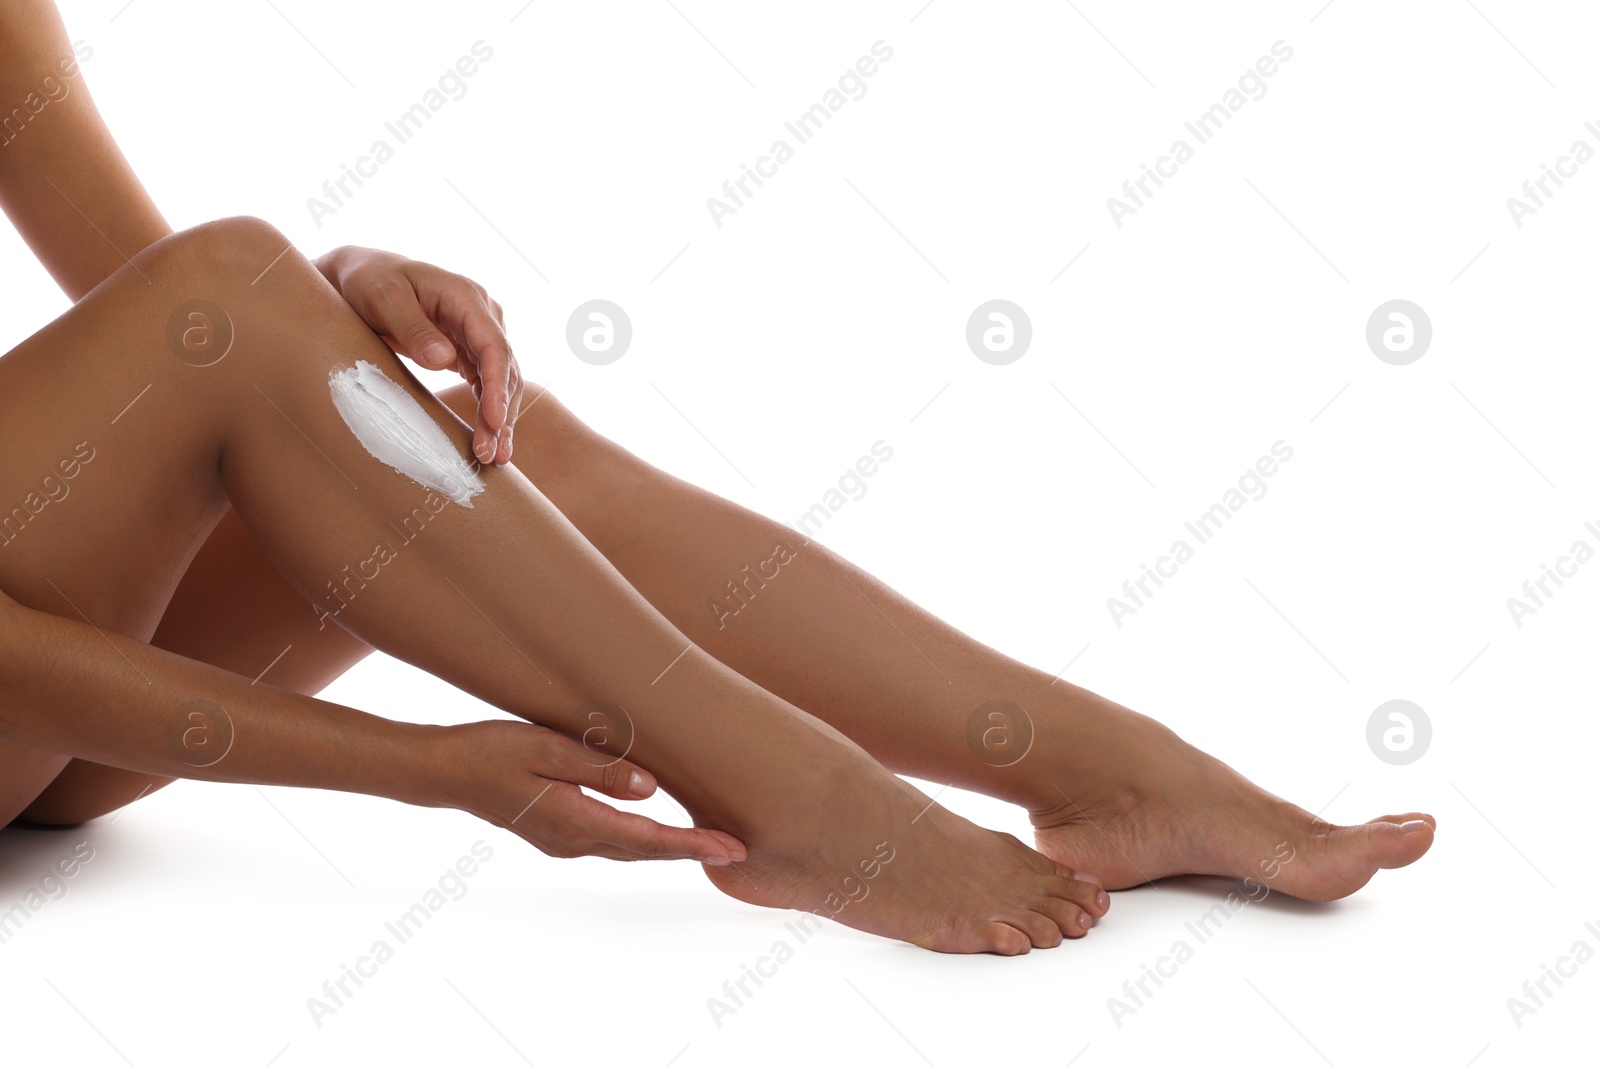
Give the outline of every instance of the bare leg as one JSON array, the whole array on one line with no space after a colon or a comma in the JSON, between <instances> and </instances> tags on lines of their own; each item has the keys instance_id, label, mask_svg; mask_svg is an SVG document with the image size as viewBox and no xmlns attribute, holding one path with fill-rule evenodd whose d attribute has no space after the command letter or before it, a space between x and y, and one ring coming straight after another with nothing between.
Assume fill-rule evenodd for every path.
<instances>
[{"instance_id":1,"label":"bare leg","mask_svg":"<svg viewBox=\"0 0 1600 1067\"><path fill-rule=\"evenodd\" d=\"M1274 878L1274 888L1312 899L1331 899L1357 890L1380 868L1410 864L1432 845L1432 818L1415 813L1388 816L1354 827L1335 827L1267 793L1145 716L1004 656L949 627L822 545L653 467L585 426L552 396L533 394L517 427L516 464L636 588L692 641L751 680L835 726L893 770L984 792L1025 806L1034 819L1039 847L1066 866L1099 872L1115 889L1182 872L1260 877L1287 843L1298 858ZM320 686L365 651L352 637L331 642L308 628L302 600L278 578L234 520L218 529L169 609L155 643L252 675L292 642L295 650L273 669L276 684ZM77 763L40 799L36 813L89 817L131 800L151 784L148 778ZM1004 754L974 749L971 723L980 704L1006 700L1025 710L1035 732L1028 757L1010 766ZM751 573L781 542L797 550L769 581ZM442 395L459 416L472 415L472 394L462 386ZM248 576L250 596L235 598L220 574ZM1020 744L1025 727L1017 723L1010 742Z\"/></svg>"},{"instance_id":2,"label":"bare leg","mask_svg":"<svg viewBox=\"0 0 1600 1067\"><path fill-rule=\"evenodd\" d=\"M1069 867L1099 872L1114 889L1184 872L1273 879L1272 888L1309 899L1332 899L1356 891L1380 869L1414 863L1432 844L1434 819L1418 813L1387 816L1356 826L1334 826L1259 788L1147 716L1007 657L949 626L827 548L753 512L658 470L592 431L547 397L519 422L517 461L542 471L541 489L639 590L690 638L750 679L835 726L893 770L988 793L1029 809L1040 849ZM1018 749L1032 727L1031 747L1022 759L982 744L986 734ZM993 701L1009 702L1025 715L991 720L979 708ZM793 561L762 567L780 543L795 547Z\"/></svg>"},{"instance_id":3,"label":"bare leg","mask_svg":"<svg viewBox=\"0 0 1600 1067\"><path fill-rule=\"evenodd\" d=\"M373 650L337 625L321 625L303 597L294 591L261 552L235 511L228 509L182 577L149 643L156 647L305 695L315 695ZM52 753L38 753L40 770L18 791L34 798L21 812L24 820L41 825L74 825L105 814L169 785L174 780L79 759L68 761Z\"/></svg>"},{"instance_id":4,"label":"bare leg","mask_svg":"<svg viewBox=\"0 0 1600 1067\"><path fill-rule=\"evenodd\" d=\"M840 733L774 696L695 646L634 589L516 469L485 470L486 491L470 510L442 500L407 534L400 529L426 502L418 485L372 458L350 434L328 398L329 372L366 359L403 386L467 453L467 429L417 383L301 257L288 252L256 286L250 282L287 244L263 224L241 219L163 241L0 363L3 500L24 495L35 467L48 470L61 440L104 440L70 498L0 553L0 579L14 600L64 614L63 594L104 628L149 634L190 559L231 503L255 541L305 599L320 603L360 638L515 713L576 735L584 730L588 703L602 698L626 709L634 730L629 757L649 768L701 823L729 829L750 847L749 863L710 874L723 890L756 903L823 910L850 924L949 951L1021 951L1081 932L1104 908L1103 895L1017 842L958 820L888 773ZM173 309L200 298L225 308L234 322L235 348L214 366L194 368L166 349L166 327ZM108 422L114 410L137 396L136 416ZM95 382L88 396L68 385ZM510 822L511 810L484 814Z\"/></svg>"}]
</instances>

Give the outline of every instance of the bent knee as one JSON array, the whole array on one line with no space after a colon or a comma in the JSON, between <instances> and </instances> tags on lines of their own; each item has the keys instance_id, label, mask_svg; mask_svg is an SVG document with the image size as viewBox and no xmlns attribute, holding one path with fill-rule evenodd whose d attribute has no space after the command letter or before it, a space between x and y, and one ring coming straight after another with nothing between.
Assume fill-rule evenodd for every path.
<instances>
[{"instance_id":1,"label":"bent knee","mask_svg":"<svg viewBox=\"0 0 1600 1067\"><path fill-rule=\"evenodd\" d=\"M181 253L203 265L225 268L255 264L258 272L290 246L290 242L278 229L262 219L250 216L233 216L207 222L172 235Z\"/></svg>"},{"instance_id":2,"label":"bent knee","mask_svg":"<svg viewBox=\"0 0 1600 1067\"><path fill-rule=\"evenodd\" d=\"M143 254L152 260L157 271L163 273L170 271L207 283L238 282L247 286L269 269L292 271L308 262L293 247L288 238L268 222L251 216L233 216L207 222L173 234L150 246Z\"/></svg>"}]
</instances>

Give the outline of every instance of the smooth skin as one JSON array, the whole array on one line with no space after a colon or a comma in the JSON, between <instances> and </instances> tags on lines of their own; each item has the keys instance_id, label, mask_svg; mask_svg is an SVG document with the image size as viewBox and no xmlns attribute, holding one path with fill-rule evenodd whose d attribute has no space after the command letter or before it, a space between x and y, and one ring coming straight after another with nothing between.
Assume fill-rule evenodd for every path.
<instances>
[{"instance_id":1,"label":"smooth skin","mask_svg":"<svg viewBox=\"0 0 1600 1067\"><path fill-rule=\"evenodd\" d=\"M495 410L517 384L497 305L465 278L383 253L341 248L315 264L347 304L401 353L419 355L444 338L458 370L489 387L447 389L441 397L502 460L510 459L590 550L601 584L621 577L650 626L667 624L687 653L666 677L695 666L740 694L780 705L768 743L801 725L806 744L823 736L857 760L861 751L820 725L823 719L892 769L991 793L1028 807L1038 829L1037 844L1067 872L1092 869L1112 889L1189 871L1261 878L1274 857L1274 888L1318 900L1359 889L1377 869L1411 863L1431 845L1433 821L1425 815L1388 816L1357 827L1335 827L1267 794L1145 717L1011 660L953 630L815 542L803 543L755 609L719 628L706 600L734 570L796 540L788 529L663 473L595 434L549 395L531 390L500 423ZM282 728L287 750L257 768L230 752L230 771L140 762L123 746L90 751L62 724L50 744L81 759L19 749L0 757L0 775L32 822L71 823L112 810L178 775L314 784L493 811L493 802L458 797L460 784L397 785L430 778L405 758L438 739L414 734L396 747L395 725L319 702L292 703L286 690L312 694L371 650L360 638L318 620L253 541L245 510L223 507L222 518L174 579L177 588L153 624L152 645L251 678L292 645L256 688L228 698L254 702L252 731L321 713L318 730ZM121 252L153 243L169 231L93 113L78 78L75 130L40 148L28 175L0 151L0 200L62 285L75 296L121 264ZM793 872L828 855L847 873L855 862L832 843L808 857L761 817L715 816L728 800L679 794L700 821L739 832L773 873L773 886L726 872L717 884L761 904L800 900L816 887ZM902 916L864 917L863 926L937 947L1013 951L1055 940L1044 923L1015 912L1009 936L967 913L960 937L919 934L915 916L927 906L955 915L945 900L911 904ZM967 724L974 707L1001 696L1026 707L1038 731L1033 750L1017 765L996 768L967 746ZM36 193L43 170L86 152L98 165L79 168L78 197L122 226L90 241L81 215ZM2 23L5 45L55 36L32 54L35 65L67 55L66 40L46 3L11 8ZM870 781L886 827L913 836L934 820L924 814L911 822L879 769L862 765L845 775L854 794ZM240 255L215 244L271 241L248 221L178 241L204 248L171 258ZM659 772L664 786L695 792L667 756L646 745L629 756ZM1079 917L1057 903L1038 904L1060 930L1104 910L1097 892L1077 901ZM577 733L582 724L513 699L500 705ZM459 730L450 740L466 767L487 754L512 763L499 743L467 753ZM969 828L936 807L940 838L953 845ZM569 832L556 854L580 854L569 828L555 820L548 833ZM718 847L741 859L741 841L716 835ZM519 639L523 652L542 663L544 646ZM365 747L383 751L356 761L337 758ZM591 769L596 753L580 747L572 756ZM395 637L355 630L393 650ZM531 728L544 745L570 739ZM59 597L43 611L70 615ZM327 733L323 749L305 739ZM24 7L36 21L18 27Z\"/></svg>"},{"instance_id":2,"label":"smooth skin","mask_svg":"<svg viewBox=\"0 0 1600 1067\"><path fill-rule=\"evenodd\" d=\"M22 499L62 455L94 448L75 474L71 494L40 511L0 552L0 586L18 606L1 671L8 695L0 726L9 739L67 749L81 736L91 758L151 772L108 745L128 745L144 756L192 717L195 697L177 659L155 681L111 635L148 636L192 557L230 504L262 553L303 599L321 605L350 633L499 707L574 738L585 734L595 702L624 710L597 752L622 747L703 826L728 833L749 852L740 864L706 868L719 888L748 902L809 910L851 891L852 871L873 863L874 886L836 917L849 925L945 951L1016 953L1082 934L1103 909L1104 891L1021 843L953 816L884 768L848 738L706 654L651 606L513 465L482 468L486 491L465 507L446 501L371 456L345 425L329 396L330 375L366 360L403 386L467 456L472 431L421 385L318 271L265 222L232 218L162 239L0 361L2 500ZM532 782L474 781L478 746L456 753L448 730L439 746L464 772L443 799L504 827L544 815ZM228 779L238 758L255 781L297 764L293 726L280 723L258 738L261 715L233 721L231 748L209 769ZM167 343L172 312L200 300L225 310L234 337L223 359L197 368ZM48 652L63 611L79 612L107 635L108 651L85 648L72 673L99 681L90 705L61 706L63 670ZM116 684L145 691L139 715L107 699ZM96 382L91 401L74 395L70 382Z\"/></svg>"}]
</instances>

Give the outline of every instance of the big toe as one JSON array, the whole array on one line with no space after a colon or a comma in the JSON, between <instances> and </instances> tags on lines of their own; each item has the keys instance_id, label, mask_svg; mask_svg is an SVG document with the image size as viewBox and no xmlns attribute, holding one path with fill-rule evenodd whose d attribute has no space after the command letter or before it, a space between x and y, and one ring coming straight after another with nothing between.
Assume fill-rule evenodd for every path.
<instances>
[{"instance_id":1,"label":"big toe","mask_svg":"<svg viewBox=\"0 0 1600 1067\"><path fill-rule=\"evenodd\" d=\"M1429 814L1417 812L1411 812L1406 814L1384 815L1369 822L1387 822L1397 824L1402 824L1419 821L1427 823L1431 829L1436 829L1436 818Z\"/></svg>"},{"instance_id":2,"label":"big toe","mask_svg":"<svg viewBox=\"0 0 1600 1067\"><path fill-rule=\"evenodd\" d=\"M1436 824L1432 817L1415 812L1404 816L1391 816L1349 829L1364 830L1371 856L1380 868L1389 869L1402 867L1414 862L1427 852L1433 842Z\"/></svg>"},{"instance_id":3,"label":"big toe","mask_svg":"<svg viewBox=\"0 0 1600 1067\"><path fill-rule=\"evenodd\" d=\"M1333 826L1320 836L1320 849L1315 850L1304 873L1294 880L1297 884L1289 892L1310 900L1333 900L1353 893L1364 886L1379 870L1403 867L1418 860L1432 845L1435 825L1423 818L1405 818L1398 822L1381 819L1354 826Z\"/></svg>"}]
</instances>

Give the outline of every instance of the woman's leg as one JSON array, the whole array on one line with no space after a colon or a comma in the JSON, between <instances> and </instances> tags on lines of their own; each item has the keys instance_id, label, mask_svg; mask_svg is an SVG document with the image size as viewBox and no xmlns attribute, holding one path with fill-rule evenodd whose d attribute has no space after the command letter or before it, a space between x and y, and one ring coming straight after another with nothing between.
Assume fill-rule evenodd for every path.
<instances>
[{"instance_id":1,"label":"woman's leg","mask_svg":"<svg viewBox=\"0 0 1600 1067\"><path fill-rule=\"evenodd\" d=\"M946 625L831 551L783 526L655 468L585 426L554 397L531 391L518 424L515 462L551 501L662 614L706 651L768 690L836 727L896 771L987 793L1026 806L1035 822L1039 847L1067 866L1096 871L1117 888L1176 873L1259 875L1286 841L1299 858L1274 880L1274 888L1317 900L1358 890L1378 869L1411 863L1432 844L1432 819L1418 814L1388 816L1354 827L1335 827L1260 789L1145 716L1004 656ZM166 615L156 643L251 675L292 641L290 627L304 624L302 602L270 568L236 522L224 523L202 554ZM43 813L84 819L128 802L152 783L143 777L75 763L35 805ZM318 644L314 634L297 641L271 677L275 684L323 684L363 654L354 638ZM980 706L997 699L1022 707L1027 717L1010 724L1009 744L1020 745L1031 730L1029 755L1015 763L980 739L1006 737L1007 724L981 718ZM210 572L249 574L250 598L234 597ZM472 416L471 392L460 386L441 395L460 417ZM779 543L795 548L794 559L777 566L768 562Z\"/></svg>"},{"instance_id":2,"label":"woman's leg","mask_svg":"<svg viewBox=\"0 0 1600 1067\"><path fill-rule=\"evenodd\" d=\"M231 504L259 547L322 618L503 708L574 735L583 734L597 700L621 709L630 758L649 768L699 823L726 828L749 846L749 862L709 873L723 890L751 902L830 913L844 923L947 950L1021 951L1079 933L1104 909L1103 894L1019 843L956 818L892 776L840 733L771 694L698 648L644 599L514 467L481 471L486 490L466 508L430 492L369 455L329 398L329 377L364 360L391 378L448 434L458 456L467 457L467 428L415 380L281 235L253 220L231 220L159 242L62 317L1 360L0 501L25 498L62 449L88 451L69 496L40 510L0 552L0 583L14 600L43 611L81 613L101 627L147 639L199 546ZM167 340L198 300L231 323L232 346L220 361L198 367Z\"/></svg>"},{"instance_id":3,"label":"woman's leg","mask_svg":"<svg viewBox=\"0 0 1600 1067\"><path fill-rule=\"evenodd\" d=\"M322 626L304 597L295 592L261 552L235 511L228 509L184 573L149 644L268 684L310 696L316 694L373 650L337 625ZM50 758L20 791L34 798L22 811L22 819L39 825L75 825L108 813L170 784L173 779L40 752Z\"/></svg>"},{"instance_id":4,"label":"woman's leg","mask_svg":"<svg viewBox=\"0 0 1600 1067\"><path fill-rule=\"evenodd\" d=\"M1433 819L1417 813L1387 816L1356 826L1333 826L1270 794L1144 715L1005 656L949 626L832 551L784 526L657 469L587 427L548 395L530 406L518 424L516 462L535 476L542 491L651 603L702 648L768 690L836 727L893 770L1011 800L1030 810L1040 849L1070 867L1098 872L1116 889L1172 874L1197 873L1260 878L1272 871L1272 888L1310 899L1333 899L1360 889L1378 870L1414 863L1432 844ZM451 391L444 399L463 414L471 414L471 393ZM794 557L778 566L772 562L776 545L790 546ZM1284 864L1285 842L1297 858Z\"/></svg>"}]
</instances>

